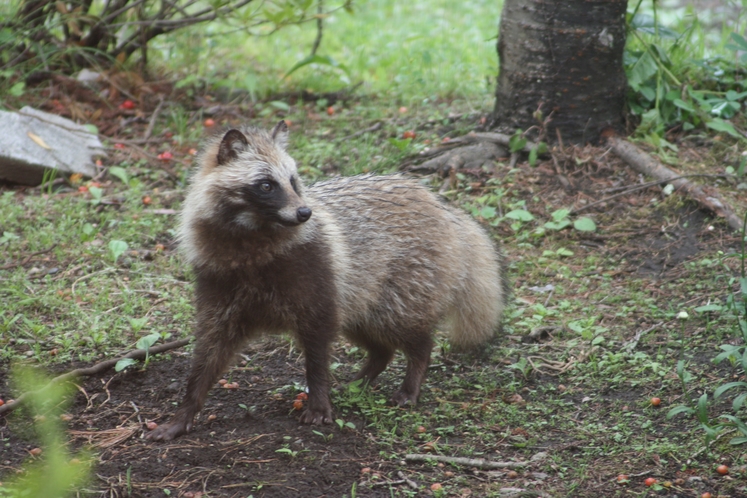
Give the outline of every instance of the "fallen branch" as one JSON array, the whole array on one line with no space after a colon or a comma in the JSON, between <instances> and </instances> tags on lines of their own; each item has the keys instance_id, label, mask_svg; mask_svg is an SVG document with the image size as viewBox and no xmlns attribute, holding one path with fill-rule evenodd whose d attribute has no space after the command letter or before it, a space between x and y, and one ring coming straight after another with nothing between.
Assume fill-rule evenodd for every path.
<instances>
[{"instance_id":1,"label":"fallen branch","mask_svg":"<svg viewBox=\"0 0 747 498\"><path fill-rule=\"evenodd\" d=\"M16 409L30 397L42 393L53 386L80 376L89 376L97 374L107 370L115 366L117 362L123 359L144 359L148 354L153 355L184 346L190 342L189 338L163 344L146 349L136 349L119 358L111 359L98 363L90 367L80 368L66 373L54 378L45 386L37 391L27 392L23 394L13 402L0 406L0 415Z\"/></svg>"},{"instance_id":2,"label":"fallen branch","mask_svg":"<svg viewBox=\"0 0 747 498\"><path fill-rule=\"evenodd\" d=\"M163 97L161 97L155 109L152 114L142 140L147 142L150 138L152 134L154 127L164 103Z\"/></svg>"},{"instance_id":3,"label":"fallen branch","mask_svg":"<svg viewBox=\"0 0 747 498\"><path fill-rule=\"evenodd\" d=\"M697 177L705 177L728 178L729 175L694 174L693 174L689 175L682 175L666 180L657 180L637 185L626 187L622 191L610 196L580 207L572 209L570 213L572 215L592 207L639 190L642 190L665 183L670 183L674 180L682 178Z\"/></svg>"},{"instance_id":4,"label":"fallen branch","mask_svg":"<svg viewBox=\"0 0 747 498\"><path fill-rule=\"evenodd\" d=\"M674 172L634 145L624 140L611 136L608 140L614 152L630 166L637 171L661 181L670 183L676 188L685 192L702 207L725 219L730 227L735 230L740 230L742 226L741 220L721 198L719 194L713 189L696 185Z\"/></svg>"},{"instance_id":5,"label":"fallen branch","mask_svg":"<svg viewBox=\"0 0 747 498\"><path fill-rule=\"evenodd\" d=\"M383 126L381 122L378 122L373 125L367 128L359 130L351 134L341 138L337 141L344 141L364 134L369 132L373 132L379 130Z\"/></svg>"},{"instance_id":6,"label":"fallen branch","mask_svg":"<svg viewBox=\"0 0 747 498\"><path fill-rule=\"evenodd\" d=\"M25 259L19 262L15 263L11 263L0 267L0 270L6 270L15 268L21 266L23 266L30 262L33 257L50 252L58 245L55 242L50 248L32 253L28 255Z\"/></svg>"},{"instance_id":7,"label":"fallen branch","mask_svg":"<svg viewBox=\"0 0 747 498\"><path fill-rule=\"evenodd\" d=\"M407 454L404 459L409 462L420 462L433 461L473 467L490 470L491 469L506 469L523 468L527 466L527 462L501 462L489 461L481 458L475 459L460 457L451 457L439 455L417 454Z\"/></svg>"}]
</instances>

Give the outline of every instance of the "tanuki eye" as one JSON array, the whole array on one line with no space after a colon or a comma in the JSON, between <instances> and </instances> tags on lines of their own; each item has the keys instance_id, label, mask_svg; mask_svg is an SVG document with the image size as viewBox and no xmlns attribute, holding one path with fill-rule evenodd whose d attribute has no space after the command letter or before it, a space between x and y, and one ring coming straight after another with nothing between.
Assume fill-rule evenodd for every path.
<instances>
[{"instance_id":1,"label":"tanuki eye","mask_svg":"<svg viewBox=\"0 0 747 498\"><path fill-rule=\"evenodd\" d=\"M262 182L260 185L261 190L265 192L270 192L273 188L272 184L269 182Z\"/></svg>"}]
</instances>

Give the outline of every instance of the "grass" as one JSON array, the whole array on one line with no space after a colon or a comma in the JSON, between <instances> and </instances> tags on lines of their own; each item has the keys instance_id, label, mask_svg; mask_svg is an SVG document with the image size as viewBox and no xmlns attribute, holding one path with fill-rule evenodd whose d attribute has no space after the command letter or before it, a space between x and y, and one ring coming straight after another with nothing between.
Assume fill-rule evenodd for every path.
<instances>
[{"instance_id":1,"label":"grass","mask_svg":"<svg viewBox=\"0 0 747 498\"><path fill-rule=\"evenodd\" d=\"M503 336L476 356L456 356L443 341L436 347L420 407L412 410L395 410L384 403L405 369L401 354L382 376L380 389L341 387L332 394L337 416L344 421L361 417L384 462L398 462L404 453L431 450L444 455L526 459L548 451L540 469L545 478L522 474L516 481L501 474L479 481L462 471L447 480L439 467L428 466L412 471L423 485L445 482L444 493L455 495L475 486L490 497L513 485L545 490L555 496L646 495L640 476L624 487L612 483L616 474L648 472L687 494L717 488L725 493L744 493L746 455L742 446L728 444L730 436L707 443L695 416L666 417L669 408L681 404L692 405L728 380L745 380L737 362L711 363L723 344L742 344L736 314L727 309L698 313L695 308L710 303L725 303L729 292L738 294L738 259L726 230L717 222L688 215L681 198L640 193L637 204L593 213L600 231L590 236L571 230L543 230L552 213L575 202L536 168L518 167L510 171L505 160L497 166L502 175L476 187L468 174L448 196L491 228L508 253L515 303L508 309ZM322 51L347 66L349 74L326 67L305 67L283 81L280 76L307 54L315 30L310 24L236 48L237 35L183 34L160 46L183 62L184 74L197 74L212 84L253 91L257 100L246 104L258 124L269 127L282 118L292 121L291 150L304 177L311 181L329 174L395 171L407 156L448 136L457 136L474 128L477 118L469 113L490 110L492 89L484 79L495 72L494 35L499 5L469 1L450 14L448 2L385 2L361 4L353 15L340 12L327 20ZM14 361L61 369L110 357L130 349L143 336L156 332L164 338L189 336L193 325L191 273L176 253L173 241L176 216L191 160L188 149L196 146L203 132L190 118L193 111L174 103L164 110L153 135L175 134L152 151L174 150L179 181L128 149L112 153L107 165L125 168L128 180L107 175L98 186L88 182L47 189L5 189L0 197L0 264L10 266L0 271L0 359L4 370ZM702 160L681 159L685 172L701 164L718 173L741 143L702 132L706 147L680 146ZM336 90L347 84L342 77L365 82L358 97L334 104L331 116L326 113L329 102L302 103L275 93L301 89ZM574 157L574 178L597 177L612 184L632 181L594 151ZM692 241L679 235L684 231L704 240L694 254L648 272L646 265L665 245L685 246ZM363 358L359 349L343 343L338 348L340 379L346 379ZM728 413L745 418L745 407L730 412L731 398L708 404L709 420ZM417 130L417 138L402 151L389 141L406 130ZM734 481L720 480L713 474L714 463L725 461L733 468ZM541 327L549 327L551 337L527 345L520 338ZM535 215L530 222L506 218L505 214L520 208ZM681 359L692 377L684 384L676 368ZM381 121L382 130L344 138ZM123 241L128 248L117 258L111 243ZM652 395L663 399L660 409L649 405ZM229 115L218 118L223 126L237 121ZM686 481L691 476L706 478L705 485ZM585 192L597 191L598 184L586 184ZM292 459L312 458L300 451ZM634 342L636 332L650 331ZM684 61L675 74L686 73ZM411 492L400 487L398 497ZM685 310L688 320L676 318Z\"/></svg>"},{"instance_id":2,"label":"grass","mask_svg":"<svg viewBox=\"0 0 747 498\"><path fill-rule=\"evenodd\" d=\"M353 14L340 9L325 20L323 41L317 54L331 57L346 68L348 72L328 66L316 64L300 69L284 80L283 75L309 54L316 34L315 23L288 27L274 35L248 39L220 25L196 29L164 42L160 51L181 62L175 70L182 75L197 74L213 83L247 91L259 96L291 90L313 89L318 92L335 91L352 84L363 82L362 93L386 95L392 106L417 106L444 98L465 100L481 110L494 91L494 81L497 74L496 45L497 24L502 3L475 1L461 3L458 8L446 0L407 2L385 1L361 2L354 5Z\"/></svg>"}]
</instances>

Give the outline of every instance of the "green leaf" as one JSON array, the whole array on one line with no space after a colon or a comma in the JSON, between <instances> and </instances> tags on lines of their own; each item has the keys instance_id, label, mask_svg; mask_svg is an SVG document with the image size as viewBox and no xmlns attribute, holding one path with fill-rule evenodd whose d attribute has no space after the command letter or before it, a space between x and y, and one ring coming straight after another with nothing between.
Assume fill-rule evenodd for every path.
<instances>
[{"instance_id":1,"label":"green leaf","mask_svg":"<svg viewBox=\"0 0 747 498\"><path fill-rule=\"evenodd\" d=\"M562 257L569 257L574 255L574 253L570 250L566 248L561 248L556 251L557 255L561 256Z\"/></svg>"},{"instance_id":2,"label":"green leaf","mask_svg":"<svg viewBox=\"0 0 747 498\"><path fill-rule=\"evenodd\" d=\"M510 138L509 142L509 146L511 153L515 153L521 151L526 145L527 139L523 137L523 133L521 129L518 129L514 135Z\"/></svg>"},{"instance_id":3,"label":"green leaf","mask_svg":"<svg viewBox=\"0 0 747 498\"><path fill-rule=\"evenodd\" d=\"M531 213L526 210L522 209L516 209L511 211L504 216L507 218L514 219L520 221L524 221L526 222L531 221L535 218Z\"/></svg>"},{"instance_id":4,"label":"green leaf","mask_svg":"<svg viewBox=\"0 0 747 498\"><path fill-rule=\"evenodd\" d=\"M152 333L141 338L137 341L136 346L138 348L147 350L160 339L160 334L156 333Z\"/></svg>"},{"instance_id":5,"label":"green leaf","mask_svg":"<svg viewBox=\"0 0 747 498\"><path fill-rule=\"evenodd\" d=\"M497 215L497 211L495 207L491 206L484 206L480 211L480 216L485 219L489 219L493 218Z\"/></svg>"},{"instance_id":6,"label":"green leaf","mask_svg":"<svg viewBox=\"0 0 747 498\"><path fill-rule=\"evenodd\" d=\"M669 410L666 416L667 419L670 419L680 413L685 413L689 415L694 413L696 411L691 408L687 406L683 405L679 405Z\"/></svg>"},{"instance_id":7,"label":"green leaf","mask_svg":"<svg viewBox=\"0 0 747 498\"><path fill-rule=\"evenodd\" d=\"M528 160L529 164L533 167L535 166L537 161L538 151L537 147L535 146L536 147L532 147L529 153Z\"/></svg>"},{"instance_id":8,"label":"green leaf","mask_svg":"<svg viewBox=\"0 0 747 498\"><path fill-rule=\"evenodd\" d=\"M711 305L706 305L698 307L695 308L694 311L700 313L715 311L722 311L722 306L717 304L709 304Z\"/></svg>"},{"instance_id":9,"label":"green leaf","mask_svg":"<svg viewBox=\"0 0 747 498\"><path fill-rule=\"evenodd\" d=\"M555 211L551 214L551 218L552 217L554 221L558 222L566 219L570 213L570 209L563 208Z\"/></svg>"},{"instance_id":10,"label":"green leaf","mask_svg":"<svg viewBox=\"0 0 747 498\"><path fill-rule=\"evenodd\" d=\"M8 93L13 96L15 97L19 97L23 95L25 90L25 83L23 82L17 82L19 83L15 83L9 90Z\"/></svg>"},{"instance_id":11,"label":"green leaf","mask_svg":"<svg viewBox=\"0 0 747 498\"><path fill-rule=\"evenodd\" d=\"M596 231L597 227L594 221L587 217L583 217L574 221L573 225L576 230L584 232L592 232Z\"/></svg>"},{"instance_id":12,"label":"green leaf","mask_svg":"<svg viewBox=\"0 0 747 498\"><path fill-rule=\"evenodd\" d=\"M627 71L629 83L632 87L637 88L641 86L644 82L657 73L657 65L655 60L649 51L645 51L633 65Z\"/></svg>"},{"instance_id":13,"label":"green leaf","mask_svg":"<svg viewBox=\"0 0 747 498\"><path fill-rule=\"evenodd\" d=\"M734 437L736 438L732 438L729 442L729 444L734 445L738 445L742 444L747 443L747 437Z\"/></svg>"},{"instance_id":14,"label":"green leaf","mask_svg":"<svg viewBox=\"0 0 747 498\"><path fill-rule=\"evenodd\" d=\"M129 176L124 168L116 166L112 166L108 168L108 173L116 177L125 184L129 184Z\"/></svg>"},{"instance_id":15,"label":"green leaf","mask_svg":"<svg viewBox=\"0 0 747 498\"><path fill-rule=\"evenodd\" d=\"M103 189L102 189L98 187L92 186L88 188L89 192L93 198L94 203L96 204L100 203L101 200L103 195Z\"/></svg>"},{"instance_id":16,"label":"green leaf","mask_svg":"<svg viewBox=\"0 0 747 498\"><path fill-rule=\"evenodd\" d=\"M318 64L330 66L342 70L347 75L349 75L348 69L343 65L338 63L329 56L312 55L303 59L294 65L283 77L283 80L299 69L310 64Z\"/></svg>"},{"instance_id":17,"label":"green leaf","mask_svg":"<svg viewBox=\"0 0 747 498\"><path fill-rule=\"evenodd\" d=\"M571 225L571 224L570 220L566 219L559 222L546 222L543 226L548 229L551 230L561 230Z\"/></svg>"},{"instance_id":18,"label":"green leaf","mask_svg":"<svg viewBox=\"0 0 747 498\"><path fill-rule=\"evenodd\" d=\"M84 128L91 133L95 135L98 135L99 131L98 132L98 127L93 124L92 124L89 123L84 125Z\"/></svg>"},{"instance_id":19,"label":"green leaf","mask_svg":"<svg viewBox=\"0 0 747 498\"><path fill-rule=\"evenodd\" d=\"M131 358L124 358L120 360L115 364L115 372L119 372L123 370L128 367L137 363L137 361Z\"/></svg>"},{"instance_id":20,"label":"green leaf","mask_svg":"<svg viewBox=\"0 0 747 498\"><path fill-rule=\"evenodd\" d=\"M747 382L730 382L722 385L714 391L714 397L715 399L719 398L722 394L731 389L735 387L747 387Z\"/></svg>"},{"instance_id":21,"label":"green leaf","mask_svg":"<svg viewBox=\"0 0 747 498\"><path fill-rule=\"evenodd\" d=\"M747 51L747 40L740 34L733 31L730 35L731 40L734 42L734 45L728 45L725 47L734 50L738 50Z\"/></svg>"},{"instance_id":22,"label":"green leaf","mask_svg":"<svg viewBox=\"0 0 747 498\"><path fill-rule=\"evenodd\" d=\"M718 132L723 132L728 134L736 138L744 138L736 130L730 122L723 120L719 118L714 118L714 119L706 123L707 127L714 130Z\"/></svg>"},{"instance_id":23,"label":"green leaf","mask_svg":"<svg viewBox=\"0 0 747 498\"><path fill-rule=\"evenodd\" d=\"M290 110L290 106L286 103L282 101L271 101L270 103L269 101L269 105L275 107L275 108L285 112L289 112Z\"/></svg>"},{"instance_id":24,"label":"green leaf","mask_svg":"<svg viewBox=\"0 0 747 498\"><path fill-rule=\"evenodd\" d=\"M109 242L108 247L115 263L118 259L129 247L127 243L123 241L119 240L113 240Z\"/></svg>"},{"instance_id":25,"label":"green leaf","mask_svg":"<svg viewBox=\"0 0 747 498\"><path fill-rule=\"evenodd\" d=\"M699 399L697 405L697 418L702 424L707 426L708 420L708 411L707 413L708 405L708 396L705 392Z\"/></svg>"},{"instance_id":26,"label":"green leaf","mask_svg":"<svg viewBox=\"0 0 747 498\"><path fill-rule=\"evenodd\" d=\"M684 101L680 99L675 99L673 102L674 105L679 108L691 113L695 113L695 110L691 105Z\"/></svg>"},{"instance_id":27,"label":"green leaf","mask_svg":"<svg viewBox=\"0 0 747 498\"><path fill-rule=\"evenodd\" d=\"M412 140L411 138L400 139L394 138L393 137L388 139L389 143L390 143L399 149L400 151L404 151L409 145Z\"/></svg>"}]
</instances>

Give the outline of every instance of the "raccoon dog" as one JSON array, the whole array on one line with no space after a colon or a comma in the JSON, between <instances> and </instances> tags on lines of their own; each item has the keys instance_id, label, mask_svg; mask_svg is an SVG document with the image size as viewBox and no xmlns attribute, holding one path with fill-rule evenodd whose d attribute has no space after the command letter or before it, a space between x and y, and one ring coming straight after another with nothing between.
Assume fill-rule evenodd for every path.
<instances>
[{"instance_id":1,"label":"raccoon dog","mask_svg":"<svg viewBox=\"0 0 747 498\"><path fill-rule=\"evenodd\" d=\"M231 130L209 143L202 153L183 207L179 236L181 249L196 272L196 345L185 397L171 420L148 434L152 440L169 440L189 431L211 388L246 341L263 333L292 332L304 353L309 397L300 422L310 424L332 423L328 373L331 343L339 333L368 351L367 361L355 378L373 381L385 368L399 348L407 358L405 379L390 401L399 406L417 402L433 345L432 332L439 323L449 330L451 343L457 347L471 347L490 339L498 325L505 302L501 257L485 232L468 215L445 204L418 182L399 176L363 176L338 178L305 187L299 178L294 160L286 152L288 129L282 120L271 132L250 128Z\"/></svg>"}]
</instances>

